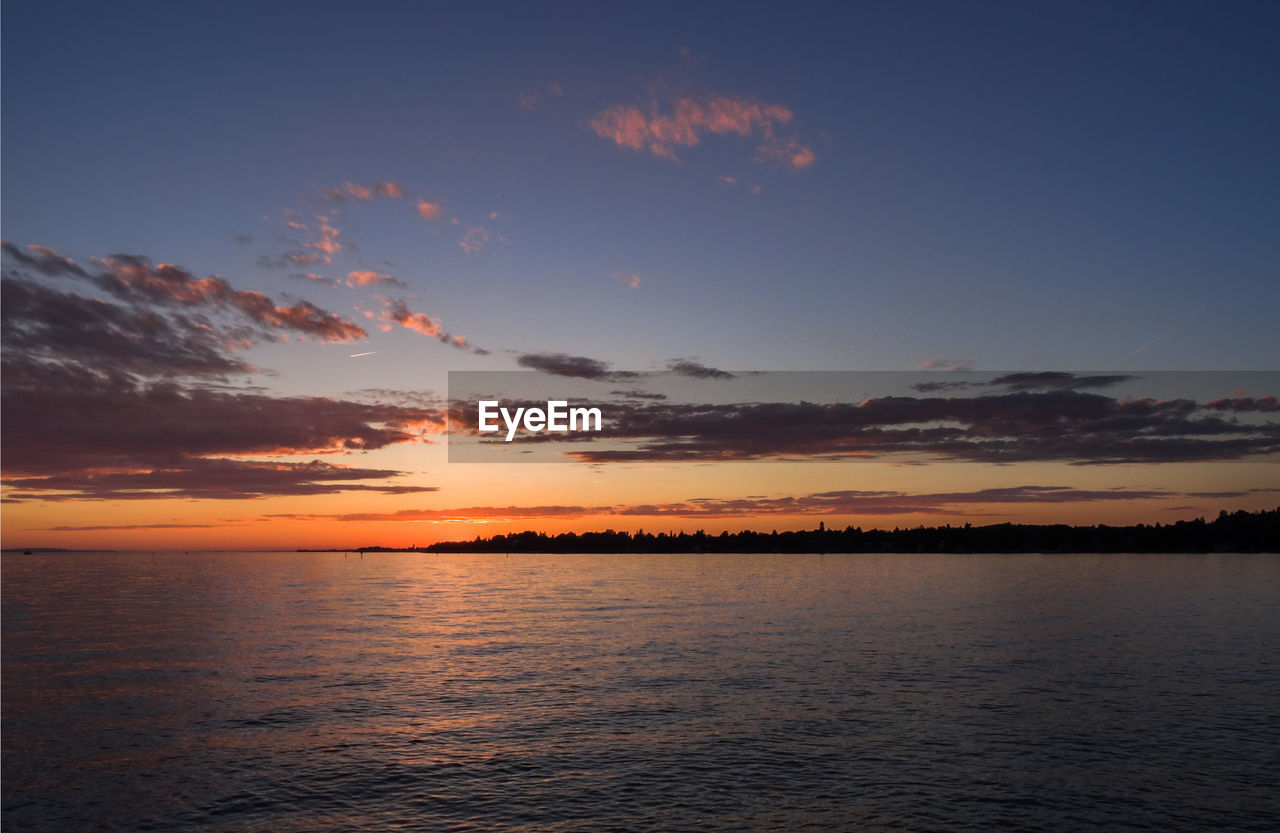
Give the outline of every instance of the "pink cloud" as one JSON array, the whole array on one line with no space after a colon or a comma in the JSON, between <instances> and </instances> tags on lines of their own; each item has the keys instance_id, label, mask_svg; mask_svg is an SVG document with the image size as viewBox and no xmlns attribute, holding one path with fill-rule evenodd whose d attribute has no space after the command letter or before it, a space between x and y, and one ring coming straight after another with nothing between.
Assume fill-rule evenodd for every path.
<instances>
[{"instance_id":1,"label":"pink cloud","mask_svg":"<svg viewBox=\"0 0 1280 833\"><path fill-rule=\"evenodd\" d=\"M481 251L486 243L490 240L490 234L488 230L482 227L477 226L469 229L463 237L459 241L459 245L469 254Z\"/></svg>"},{"instance_id":2,"label":"pink cloud","mask_svg":"<svg viewBox=\"0 0 1280 833\"><path fill-rule=\"evenodd\" d=\"M1086 490L1060 486L1029 485L959 492L914 494L895 491L842 490L794 496L735 498L699 498L655 504L610 505L576 505L480 506L406 509L388 513L363 513L267 516L275 518L352 521L471 520L505 521L557 517L573 518L592 515L689 518L783 516L888 516L906 514L939 515L975 511L974 507L996 507L1014 504L1049 505L1101 502L1157 500L1182 495L1158 490Z\"/></svg>"},{"instance_id":3,"label":"pink cloud","mask_svg":"<svg viewBox=\"0 0 1280 833\"><path fill-rule=\"evenodd\" d=\"M348 274L347 285L351 287L374 285L390 285L402 287L406 286L403 282L391 276L374 271L353 271Z\"/></svg>"},{"instance_id":4,"label":"pink cloud","mask_svg":"<svg viewBox=\"0 0 1280 833\"><path fill-rule=\"evenodd\" d=\"M342 244L338 241L339 229L329 224L328 217L322 216L316 216L320 223L319 232L321 237L317 242L306 244L311 247L325 254L324 260L327 264L332 262L331 256L342 251Z\"/></svg>"},{"instance_id":5,"label":"pink cloud","mask_svg":"<svg viewBox=\"0 0 1280 833\"><path fill-rule=\"evenodd\" d=\"M235 289L224 279L214 276L198 278L180 267L163 263L153 265L146 258L120 255L98 260L106 270L93 280L98 286L119 297L186 306L232 306L258 323L281 329L293 330L326 342L344 342L366 338L366 332L356 324L305 301L279 307L268 296L256 291Z\"/></svg>"},{"instance_id":6,"label":"pink cloud","mask_svg":"<svg viewBox=\"0 0 1280 833\"><path fill-rule=\"evenodd\" d=\"M1275 412L1280 411L1280 403L1275 396L1264 396L1256 399L1245 396L1230 399L1226 398L1215 399L1205 404L1204 408L1212 410L1244 413L1251 412Z\"/></svg>"},{"instance_id":7,"label":"pink cloud","mask_svg":"<svg viewBox=\"0 0 1280 833\"><path fill-rule=\"evenodd\" d=\"M381 298L386 308L379 317L382 322L380 329L388 332L391 328L391 323L395 323L407 329L417 332L453 347L470 351L480 354L488 354L486 350L470 345L464 337L454 336L444 330L440 321L425 314L411 310L402 299Z\"/></svg>"},{"instance_id":8,"label":"pink cloud","mask_svg":"<svg viewBox=\"0 0 1280 833\"><path fill-rule=\"evenodd\" d=\"M647 150L655 156L676 160L676 147L691 147L699 144L704 134L736 134L740 136L759 135L763 142L760 148L761 158L782 162L798 169L810 166L817 157L794 136L783 139L776 137L776 128L792 121L793 113L784 106L757 102L743 97L720 96L705 102L689 97L678 99L668 113L662 113L656 100L651 103L648 114L635 106L617 105L603 111L590 121L592 129L601 137L633 150Z\"/></svg>"},{"instance_id":9,"label":"pink cloud","mask_svg":"<svg viewBox=\"0 0 1280 833\"><path fill-rule=\"evenodd\" d=\"M441 214L441 207L440 203L433 203L420 199L417 205L417 211L425 220L435 220L440 218Z\"/></svg>"},{"instance_id":10,"label":"pink cloud","mask_svg":"<svg viewBox=\"0 0 1280 833\"><path fill-rule=\"evenodd\" d=\"M797 170L809 167L816 160L816 156L810 148L803 146L794 136L782 141L769 135L766 140L757 150L761 157L785 164Z\"/></svg>"},{"instance_id":11,"label":"pink cloud","mask_svg":"<svg viewBox=\"0 0 1280 833\"><path fill-rule=\"evenodd\" d=\"M641 285L642 281L639 275L634 273L629 275L622 272L616 273L616 278L622 283L632 289L636 289Z\"/></svg>"},{"instance_id":12,"label":"pink cloud","mask_svg":"<svg viewBox=\"0 0 1280 833\"><path fill-rule=\"evenodd\" d=\"M371 189L351 182L346 182L343 187L351 196L359 200L367 201L372 199L373 195Z\"/></svg>"},{"instance_id":13,"label":"pink cloud","mask_svg":"<svg viewBox=\"0 0 1280 833\"><path fill-rule=\"evenodd\" d=\"M396 199L403 198L404 194L403 188L399 184L392 182L381 182L366 186L348 181L344 183L341 189L329 188L325 192L330 198L339 201L346 196L362 201L368 201L380 196Z\"/></svg>"}]
</instances>

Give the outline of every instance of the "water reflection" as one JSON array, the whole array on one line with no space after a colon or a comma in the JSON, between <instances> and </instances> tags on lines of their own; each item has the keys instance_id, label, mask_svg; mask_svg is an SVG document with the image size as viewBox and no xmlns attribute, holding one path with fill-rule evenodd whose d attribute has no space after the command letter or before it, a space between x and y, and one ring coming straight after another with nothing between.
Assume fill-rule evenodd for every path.
<instances>
[{"instance_id":1,"label":"water reflection","mask_svg":"<svg viewBox=\"0 0 1280 833\"><path fill-rule=\"evenodd\" d=\"M1269 556L467 556L284 554L138 555L11 555L4 560L4 800L6 829L237 830L387 829L399 824L441 830L792 829L809 824L835 829L1130 827L1140 829L1272 826L1279 817L1274 704L1280 691L1280 566Z\"/></svg>"}]
</instances>

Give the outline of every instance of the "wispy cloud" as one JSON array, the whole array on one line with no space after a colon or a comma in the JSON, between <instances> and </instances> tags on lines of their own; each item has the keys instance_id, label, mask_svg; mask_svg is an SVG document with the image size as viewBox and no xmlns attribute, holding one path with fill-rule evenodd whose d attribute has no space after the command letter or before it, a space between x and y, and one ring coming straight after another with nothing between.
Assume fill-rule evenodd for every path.
<instances>
[{"instance_id":1,"label":"wispy cloud","mask_svg":"<svg viewBox=\"0 0 1280 833\"><path fill-rule=\"evenodd\" d=\"M400 280L389 275L373 271L351 271L347 279L347 285L351 287L358 287L374 285L383 285L407 288L407 284Z\"/></svg>"},{"instance_id":2,"label":"wispy cloud","mask_svg":"<svg viewBox=\"0 0 1280 833\"><path fill-rule=\"evenodd\" d=\"M439 487L364 483L351 481L372 480L384 481L401 475L397 471L336 465L316 460L305 463L265 463L213 458L193 458L167 465L142 468L131 471L101 471L32 477L7 478L6 483L27 499L36 498L48 501L82 500L247 499L286 495L318 495L354 491L400 494L434 492Z\"/></svg>"},{"instance_id":3,"label":"wispy cloud","mask_svg":"<svg viewBox=\"0 0 1280 833\"><path fill-rule=\"evenodd\" d=\"M541 89L527 89L518 93L517 99L521 107L531 111L537 108L544 101L544 94L556 97L564 96L564 88L558 83L550 83Z\"/></svg>"},{"instance_id":4,"label":"wispy cloud","mask_svg":"<svg viewBox=\"0 0 1280 833\"><path fill-rule=\"evenodd\" d=\"M957 359L935 358L920 362L918 368L924 370L963 371L967 371L972 369L972 362L967 359Z\"/></svg>"},{"instance_id":5,"label":"wispy cloud","mask_svg":"<svg viewBox=\"0 0 1280 833\"><path fill-rule=\"evenodd\" d=\"M331 201L340 202L345 199L350 198L360 201L369 201L379 197L385 197L395 199L400 199L404 197L404 190L399 184L389 181L379 182L368 185L363 185L348 181L343 183L341 187L325 189L324 194Z\"/></svg>"},{"instance_id":6,"label":"wispy cloud","mask_svg":"<svg viewBox=\"0 0 1280 833\"><path fill-rule=\"evenodd\" d=\"M471 351L482 355L490 352L469 343L466 338L452 335L444 329L440 321L424 313L412 311L403 299L381 298L385 307L379 317L382 322L391 322L456 348Z\"/></svg>"},{"instance_id":7,"label":"wispy cloud","mask_svg":"<svg viewBox=\"0 0 1280 833\"><path fill-rule=\"evenodd\" d=\"M636 289L640 287L642 280L638 274L634 273L625 273L620 271L615 274L616 279L624 285L632 289Z\"/></svg>"},{"instance_id":8,"label":"wispy cloud","mask_svg":"<svg viewBox=\"0 0 1280 833\"><path fill-rule=\"evenodd\" d=\"M425 521L516 521L549 518L574 518L601 515L637 517L716 518L744 518L766 516L892 516L909 514L952 515L982 507L1010 505L1046 505L1120 501L1157 500L1186 497L1180 493L1157 490L1123 489L1090 490L1061 486L1023 485L958 492L912 493L897 491L845 490L812 493L798 496L725 498L696 498L680 501L643 504L488 506L408 509L385 513L347 513L312 515L270 515L274 518L363 522Z\"/></svg>"},{"instance_id":9,"label":"wispy cloud","mask_svg":"<svg viewBox=\"0 0 1280 833\"><path fill-rule=\"evenodd\" d=\"M707 366L692 359L677 359L669 362L667 366L668 371L693 378L700 379L729 379L736 378L734 373Z\"/></svg>"},{"instance_id":10,"label":"wispy cloud","mask_svg":"<svg viewBox=\"0 0 1280 833\"><path fill-rule=\"evenodd\" d=\"M366 332L356 324L305 301L289 305L277 305L271 298L257 291L236 289L224 279L216 276L199 278L179 266L165 263L156 264L144 256L119 254L95 260L96 268L91 272L68 258L62 258L49 250L39 252L34 260L10 244L4 244L4 253L20 265L48 275L79 279L135 307L154 306L229 311L237 311L257 324L276 330L288 330L325 341L344 342L366 337ZM31 293L38 291L27 286L24 291Z\"/></svg>"},{"instance_id":11,"label":"wispy cloud","mask_svg":"<svg viewBox=\"0 0 1280 833\"><path fill-rule=\"evenodd\" d=\"M1067 372L1050 371L1046 372L1022 372L1003 375L991 380L990 385L1003 386L1011 390L1078 390L1110 387L1122 382L1134 380L1136 376L1121 374L1095 375L1081 375Z\"/></svg>"},{"instance_id":12,"label":"wispy cloud","mask_svg":"<svg viewBox=\"0 0 1280 833\"><path fill-rule=\"evenodd\" d=\"M264 255L258 258L257 262L259 266L266 269L275 270L308 266L323 262L324 258L320 255L312 253L297 251L292 251L276 255Z\"/></svg>"},{"instance_id":13,"label":"wispy cloud","mask_svg":"<svg viewBox=\"0 0 1280 833\"><path fill-rule=\"evenodd\" d=\"M325 263L332 263L331 257L342 251L342 244L338 241L340 230L330 224L328 216L318 216L316 216L319 223L318 231L320 239L306 244L308 248L313 248L323 253Z\"/></svg>"},{"instance_id":14,"label":"wispy cloud","mask_svg":"<svg viewBox=\"0 0 1280 833\"><path fill-rule=\"evenodd\" d=\"M5 480L17 500L188 498L245 498L272 495L326 494L352 490L396 494L425 491L430 487L386 483L399 472L322 463L268 462L237 457L349 453L417 441L444 428L445 414L438 408L345 401L322 397L277 397L245 388L222 390L219 382L256 370L237 356L239 350L295 332L334 343L365 337L365 330L304 300L281 305L262 293L236 289L219 277L198 278L185 270L134 255L113 255L87 268L49 251L29 252L5 246L6 270L0 282L0 344ZM91 297L50 287L29 277L33 273L75 281L106 296Z\"/></svg>"},{"instance_id":15,"label":"wispy cloud","mask_svg":"<svg viewBox=\"0 0 1280 833\"><path fill-rule=\"evenodd\" d=\"M968 396L926 397L888 396L868 399L860 403L752 402L718 404L654 403L632 400L611 403L606 428L589 444L565 452L583 462L690 461L781 459L915 458L991 463L1054 461L1083 465L1261 459L1280 453L1280 422L1225 419L1217 411L1262 411L1277 407L1268 401L1237 408L1225 405L1202 406L1191 400L1122 399L1071 390L1058 389ZM608 378L618 375L599 362L566 357L522 365L587 378ZM530 435L515 442L547 442L546 435Z\"/></svg>"},{"instance_id":16,"label":"wispy cloud","mask_svg":"<svg viewBox=\"0 0 1280 833\"><path fill-rule=\"evenodd\" d=\"M1255 398L1244 396L1239 397L1215 399L1206 404L1205 408L1216 411L1243 413L1257 412L1262 413L1272 413L1280 411L1280 403L1275 396L1266 396Z\"/></svg>"},{"instance_id":17,"label":"wispy cloud","mask_svg":"<svg viewBox=\"0 0 1280 833\"><path fill-rule=\"evenodd\" d=\"M517 364L524 368L535 370L550 374L572 378L595 379L595 380L612 378L613 374L609 369L609 364L600 360L581 356L574 356L562 353L530 353L517 356Z\"/></svg>"},{"instance_id":18,"label":"wispy cloud","mask_svg":"<svg viewBox=\"0 0 1280 833\"><path fill-rule=\"evenodd\" d=\"M480 252L489 241L491 236L489 230L480 226L477 226L469 228L458 242L460 247L469 254Z\"/></svg>"},{"instance_id":19,"label":"wispy cloud","mask_svg":"<svg viewBox=\"0 0 1280 833\"><path fill-rule=\"evenodd\" d=\"M794 169L808 168L817 156L794 135L780 136L778 130L792 121L793 111L781 105L765 103L739 96L682 97L668 103L655 97L645 106L617 105L600 112L589 123L596 134L622 147L648 152L654 156L676 160L676 148L697 146L707 135L735 135L758 139L757 159L780 162Z\"/></svg>"},{"instance_id":20,"label":"wispy cloud","mask_svg":"<svg viewBox=\"0 0 1280 833\"><path fill-rule=\"evenodd\" d=\"M416 207L419 214L426 220L436 220L441 217L442 207L439 202L432 203L424 199L420 199Z\"/></svg>"}]
</instances>

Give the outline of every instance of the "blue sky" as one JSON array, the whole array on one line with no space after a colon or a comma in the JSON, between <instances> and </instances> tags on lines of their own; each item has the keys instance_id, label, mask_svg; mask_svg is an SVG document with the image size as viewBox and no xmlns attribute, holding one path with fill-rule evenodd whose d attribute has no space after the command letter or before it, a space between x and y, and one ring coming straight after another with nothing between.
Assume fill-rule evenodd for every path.
<instances>
[{"instance_id":1,"label":"blue sky","mask_svg":"<svg viewBox=\"0 0 1280 833\"><path fill-rule=\"evenodd\" d=\"M1188 4L1156 1L1135 14L1128 4L855 4L791 8L756 4L651 5L603 8L570 4L473 8L435 4L127 4L124 8L11 4L5 16L5 237L86 255L134 251L248 285L301 289L252 265L269 235L261 218L301 205L309 192L345 181L395 181L477 221L497 210L494 230L510 240L474 257L411 223L393 233L387 205L346 216L368 264L396 263L432 312L475 339L519 349L558 349L640 366L689 353L720 364L782 368L903 369L939 357L984 367L1157 368L1269 367L1276 351L1278 205L1280 125L1273 40L1280 14L1271 4ZM714 135L670 161L603 142L587 122L609 105L645 103L654 88L742 96L786 106L817 161L803 172L754 161L751 141ZM617 272L642 278L637 291L622 292ZM257 245L229 246L235 234L252 234ZM521 92L540 96L532 111L520 106Z\"/></svg>"}]
</instances>

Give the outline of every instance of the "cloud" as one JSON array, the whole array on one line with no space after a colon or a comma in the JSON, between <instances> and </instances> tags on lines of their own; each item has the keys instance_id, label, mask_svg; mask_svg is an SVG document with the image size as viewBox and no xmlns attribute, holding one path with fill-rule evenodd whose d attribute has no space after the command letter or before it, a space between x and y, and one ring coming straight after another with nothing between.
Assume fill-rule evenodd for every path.
<instances>
[{"instance_id":1,"label":"cloud","mask_svg":"<svg viewBox=\"0 0 1280 833\"><path fill-rule=\"evenodd\" d=\"M1212 400L1203 407L1212 410L1240 413L1259 412L1263 413L1280 411L1280 403L1275 396L1266 396L1255 399L1251 397L1223 398Z\"/></svg>"},{"instance_id":2,"label":"cloud","mask_svg":"<svg viewBox=\"0 0 1280 833\"><path fill-rule=\"evenodd\" d=\"M435 220L439 219L441 215L442 207L440 203L432 203L420 198L417 204L417 211L425 220Z\"/></svg>"},{"instance_id":3,"label":"cloud","mask_svg":"<svg viewBox=\"0 0 1280 833\"><path fill-rule=\"evenodd\" d=\"M737 181L733 176L722 175L717 178L723 182L730 185L734 185Z\"/></svg>"},{"instance_id":4,"label":"cloud","mask_svg":"<svg viewBox=\"0 0 1280 833\"><path fill-rule=\"evenodd\" d=\"M926 393L961 390L976 387L981 387L980 383L964 381L931 381L913 384L911 388L919 392Z\"/></svg>"},{"instance_id":5,"label":"cloud","mask_svg":"<svg viewBox=\"0 0 1280 833\"><path fill-rule=\"evenodd\" d=\"M988 384L1004 386L1012 390L1036 390L1041 389L1074 390L1109 387L1119 383L1138 378L1131 375L1100 375L1082 376L1071 373L1046 371L1048 372L1023 372L1004 375L994 379Z\"/></svg>"},{"instance_id":6,"label":"cloud","mask_svg":"<svg viewBox=\"0 0 1280 833\"><path fill-rule=\"evenodd\" d=\"M96 260L99 271L89 272L68 259L57 258L46 252L31 266L26 256L14 258L18 264L51 276L69 277L85 281L134 307L181 307L214 311L237 310L255 323L273 330L287 330L330 342L344 342L365 338L368 334L356 324L305 301L281 306L262 293L250 290L237 290L224 279L214 276L199 278L181 267L165 263L155 264L144 256L119 254ZM206 328L212 326L210 321L196 322ZM12 246L4 250L6 255L13 256Z\"/></svg>"},{"instance_id":7,"label":"cloud","mask_svg":"<svg viewBox=\"0 0 1280 833\"><path fill-rule=\"evenodd\" d=\"M147 497L251 497L269 494L321 494L351 489L400 493L421 487L350 485L346 482L396 477L397 472L344 467L315 461L304 464L236 460L231 457L346 453L420 441L443 430L445 415L440 409L355 402L321 397L277 397L251 392L230 392L183 385L172 381L149 381L110 372L98 364L91 368L17 356L5 345L4 390L0 404L4 428L3 464L6 484L33 499L123 499Z\"/></svg>"},{"instance_id":8,"label":"cloud","mask_svg":"<svg viewBox=\"0 0 1280 833\"><path fill-rule=\"evenodd\" d=\"M439 320L422 313L411 310L404 300L399 299L381 298L386 308L380 315L380 320L397 323L405 328L435 339L449 346L487 355L488 351L470 344L464 337L452 335L444 330Z\"/></svg>"},{"instance_id":9,"label":"cloud","mask_svg":"<svg viewBox=\"0 0 1280 833\"><path fill-rule=\"evenodd\" d=\"M332 255L339 253L342 249L342 245L338 240L339 230L330 224L328 217L318 215L317 219L320 223L319 228L320 240L306 244L309 248L313 248L325 254L325 263L330 263Z\"/></svg>"},{"instance_id":10,"label":"cloud","mask_svg":"<svg viewBox=\"0 0 1280 833\"><path fill-rule=\"evenodd\" d=\"M264 255L258 258L257 262L260 267L272 270L276 270L310 265L324 261L322 256L307 252L293 251L274 256Z\"/></svg>"},{"instance_id":11,"label":"cloud","mask_svg":"<svg viewBox=\"0 0 1280 833\"><path fill-rule=\"evenodd\" d=\"M718 404L610 402L604 431L592 437L592 446L579 445L567 453L574 459L592 463L641 461L871 458L923 456L932 459L992 463L1060 461L1078 465L1204 461L1261 458L1280 453L1280 422L1243 423L1208 413L1191 400L1123 400L1069 389L966 397L877 397L858 403L759 402ZM610 375L605 367L590 360L565 361L562 373L600 379ZM546 434L518 437L515 443L552 441Z\"/></svg>"},{"instance_id":12,"label":"cloud","mask_svg":"<svg viewBox=\"0 0 1280 833\"><path fill-rule=\"evenodd\" d=\"M569 355L562 353L533 353L518 356L517 362L521 367L559 376L597 380L610 378L614 375L609 370L609 365L605 362L587 357Z\"/></svg>"},{"instance_id":13,"label":"cloud","mask_svg":"<svg viewBox=\"0 0 1280 833\"><path fill-rule=\"evenodd\" d=\"M7 478L6 483L16 490L25 490L24 498L36 497L48 501L84 500L187 499L251 499L272 496L309 496L354 491L363 491L387 494L406 494L438 491L438 486L376 485L349 481L384 480L400 476L397 471L340 466L315 460L305 463L264 463L215 458L196 458L165 465L130 471L106 471L52 475L41 477Z\"/></svg>"},{"instance_id":14,"label":"cloud","mask_svg":"<svg viewBox=\"0 0 1280 833\"><path fill-rule=\"evenodd\" d=\"M3 425L3 473L13 499L46 500L173 498L240 498L364 491L394 494L428 491L429 487L386 483L400 473L313 461L306 463L235 459L243 457L344 454L421 441L444 428L446 414L439 408L306 397L275 397L247 388L222 388L218 381L254 372L235 352L290 331L335 343L365 336L363 329L304 300L281 306L262 293L237 289L218 277L197 278L181 268L130 255L112 255L88 269L48 251L34 252L5 248L8 264L0 284L0 421ZM32 272L76 281L105 294L101 299L54 288L25 276Z\"/></svg>"},{"instance_id":15,"label":"cloud","mask_svg":"<svg viewBox=\"0 0 1280 833\"><path fill-rule=\"evenodd\" d=\"M136 380L102 374L70 373L55 365L47 365L32 373L5 378L4 414L5 468L33 472L76 470L91 463L94 468L132 462L156 463L183 457L320 454L377 449L396 444L414 442L443 428L445 417L440 409L364 403L320 397L275 397L261 393L224 391L160 380Z\"/></svg>"},{"instance_id":16,"label":"cloud","mask_svg":"<svg viewBox=\"0 0 1280 833\"><path fill-rule=\"evenodd\" d=\"M1052 504L1160 499L1170 497L1172 493L1155 490L1085 490L1059 486L1039 486L1030 485L959 492L913 494L895 491L841 490L815 493L798 497L717 499L704 498L674 503L637 505L619 508L616 514L625 515L695 517L747 517L763 515L856 515L953 514L973 506L1019 504Z\"/></svg>"},{"instance_id":17,"label":"cloud","mask_svg":"<svg viewBox=\"0 0 1280 833\"><path fill-rule=\"evenodd\" d=\"M408 288L404 282L385 274L374 271L353 271L348 274L347 285L353 287L376 285L388 285L403 288Z\"/></svg>"},{"instance_id":18,"label":"cloud","mask_svg":"<svg viewBox=\"0 0 1280 833\"><path fill-rule=\"evenodd\" d=\"M369 188L349 182L346 182L343 187L348 194L357 199L366 201L372 199L373 193Z\"/></svg>"},{"instance_id":19,"label":"cloud","mask_svg":"<svg viewBox=\"0 0 1280 833\"><path fill-rule=\"evenodd\" d=\"M219 377L251 371L250 367L230 353L228 346L245 338L245 334L232 328L217 328L201 317L159 315L151 310L131 307L61 291L18 277L5 277L0 280L0 310L5 384L40 381L47 375L73 380L83 377L140 375L169 377L194 375Z\"/></svg>"},{"instance_id":20,"label":"cloud","mask_svg":"<svg viewBox=\"0 0 1280 833\"><path fill-rule=\"evenodd\" d=\"M237 460L232 457L347 453L421 441L444 428L445 414L438 408L357 402L320 397L276 397L249 391L223 391L182 381L248 371L205 343L205 352L183 355L164 329L135 330L143 336L124 353L115 341L99 337L116 323L109 318L80 341L33 328L25 299L13 296L8 278L3 315L22 318L23 326L4 328L2 418L4 482L27 498L48 500L195 497L238 498L277 494L323 494L349 490L392 492L421 491L422 487L352 484L347 481L384 480L398 475L392 471L353 468L314 461L303 464ZM84 322L72 316L61 320L67 333ZM166 356L162 348L176 347Z\"/></svg>"},{"instance_id":21,"label":"cloud","mask_svg":"<svg viewBox=\"0 0 1280 833\"><path fill-rule=\"evenodd\" d=\"M626 399L653 400L667 400L669 397L665 394L635 389L628 390L624 389L610 390L611 395Z\"/></svg>"},{"instance_id":22,"label":"cloud","mask_svg":"<svg viewBox=\"0 0 1280 833\"><path fill-rule=\"evenodd\" d=\"M303 333L322 341L333 343L344 343L367 338L367 333L362 327L335 314L326 311L307 301L300 301L292 305L276 306L267 296L251 291L240 291L231 299L234 305L255 321L271 326Z\"/></svg>"},{"instance_id":23,"label":"cloud","mask_svg":"<svg viewBox=\"0 0 1280 833\"><path fill-rule=\"evenodd\" d=\"M589 505L474 506L451 508L418 508L386 513L292 514L267 516L271 518L364 522L429 521L513 521L546 518L571 518L601 515L636 517L679 517L683 518L834 515L887 516L907 514L955 514L975 507L1020 504L1052 505L1057 504L1167 499L1184 496L1176 492L1122 489L1090 490L1059 486L1023 485L961 492L911 493L896 491L840 490L782 497L702 498L651 504Z\"/></svg>"},{"instance_id":24,"label":"cloud","mask_svg":"<svg viewBox=\"0 0 1280 833\"><path fill-rule=\"evenodd\" d=\"M617 272L615 276L617 280L632 289L637 289L641 285L642 280L638 274L633 273L629 275L623 272Z\"/></svg>"},{"instance_id":25,"label":"cloud","mask_svg":"<svg viewBox=\"0 0 1280 833\"><path fill-rule=\"evenodd\" d=\"M71 258L64 256L49 248L37 245L29 245L25 251L8 241L2 241L0 245L0 250L20 266L47 276L73 276L87 279L90 275Z\"/></svg>"},{"instance_id":26,"label":"cloud","mask_svg":"<svg viewBox=\"0 0 1280 833\"><path fill-rule=\"evenodd\" d=\"M529 90L521 91L518 95L518 100L521 107L531 111L537 108L543 100L543 92L535 89ZM564 96L563 87L557 83L551 83L545 86L546 94L558 97Z\"/></svg>"},{"instance_id":27,"label":"cloud","mask_svg":"<svg viewBox=\"0 0 1280 833\"><path fill-rule=\"evenodd\" d=\"M340 284L339 279L332 279L316 273L304 272L292 273L291 277L313 283L329 286L336 286Z\"/></svg>"},{"instance_id":28,"label":"cloud","mask_svg":"<svg viewBox=\"0 0 1280 833\"><path fill-rule=\"evenodd\" d=\"M729 372L706 366L698 362L688 359L677 359L668 363L667 370L682 375L700 379L730 379L735 378L735 374Z\"/></svg>"},{"instance_id":29,"label":"cloud","mask_svg":"<svg viewBox=\"0 0 1280 833\"><path fill-rule=\"evenodd\" d=\"M948 359L936 358L921 362L918 367L923 370L967 371L972 369L972 363L966 359Z\"/></svg>"},{"instance_id":30,"label":"cloud","mask_svg":"<svg viewBox=\"0 0 1280 833\"><path fill-rule=\"evenodd\" d=\"M618 105L602 111L591 120L590 125L597 135L625 148L648 151L652 156L676 160L676 148L697 146L707 134L723 135L756 136L762 141L758 149L759 158L782 162L796 169L808 167L815 161L815 155L794 136L779 137L776 129L791 122L793 114L787 107L734 96L717 96L703 99L687 97L677 99L666 108L655 98L650 101L646 111L631 105Z\"/></svg>"},{"instance_id":31,"label":"cloud","mask_svg":"<svg viewBox=\"0 0 1280 833\"><path fill-rule=\"evenodd\" d=\"M533 506L512 506L507 507L489 506L478 506L444 509L410 509L387 513L347 513L327 515L307 514L273 514L265 517L275 519L396 522L419 521L504 521L554 517L561 518L579 517L607 511L607 507L557 505Z\"/></svg>"},{"instance_id":32,"label":"cloud","mask_svg":"<svg viewBox=\"0 0 1280 833\"><path fill-rule=\"evenodd\" d=\"M104 525L84 526L58 526L45 528L39 531L59 531L63 532L102 531L159 529L187 529L220 528L227 524L190 524L168 523L150 524Z\"/></svg>"},{"instance_id":33,"label":"cloud","mask_svg":"<svg viewBox=\"0 0 1280 833\"><path fill-rule=\"evenodd\" d=\"M349 197L359 201L370 201L380 196L395 199L400 199L404 197L404 190L398 183L388 181L375 183L367 186L348 181L338 188L326 188L323 193L328 200L335 202L341 202Z\"/></svg>"},{"instance_id":34,"label":"cloud","mask_svg":"<svg viewBox=\"0 0 1280 833\"><path fill-rule=\"evenodd\" d=\"M809 168L816 160L816 156L810 148L804 146L794 137L779 139L770 135L765 140L758 148L759 158L780 162L798 170Z\"/></svg>"},{"instance_id":35,"label":"cloud","mask_svg":"<svg viewBox=\"0 0 1280 833\"><path fill-rule=\"evenodd\" d=\"M459 241L459 245L469 254L481 251L490 239L490 232L483 227L477 226L469 229Z\"/></svg>"}]
</instances>

